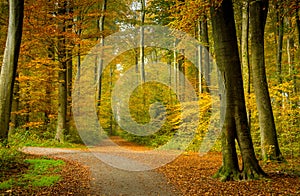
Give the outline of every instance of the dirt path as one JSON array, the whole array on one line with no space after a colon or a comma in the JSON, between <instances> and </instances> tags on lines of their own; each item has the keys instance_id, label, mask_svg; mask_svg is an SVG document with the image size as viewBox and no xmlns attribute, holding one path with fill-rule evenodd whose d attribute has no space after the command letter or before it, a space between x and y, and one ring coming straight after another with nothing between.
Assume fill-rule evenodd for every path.
<instances>
[{"instance_id":1,"label":"dirt path","mask_svg":"<svg viewBox=\"0 0 300 196\"><path fill-rule=\"evenodd\" d=\"M39 155L45 155L70 160L74 160L90 168L91 176L91 195L105 195L109 196L128 195L128 196L161 195L165 196L172 195L180 195L178 191L170 184L167 183L167 179L163 175L152 170L146 171L128 171L119 169L108 165L94 155L104 149L100 147L93 149L93 152L85 150L64 149L56 148L27 147L26 147L23 152ZM144 150L143 147L135 146L129 143L123 141L115 137L116 142L128 148L133 148L137 151ZM106 148L106 153L108 153L117 150L112 147L110 148ZM126 163L126 159L119 159L125 162L124 164L130 164L130 162Z\"/></svg>"}]
</instances>

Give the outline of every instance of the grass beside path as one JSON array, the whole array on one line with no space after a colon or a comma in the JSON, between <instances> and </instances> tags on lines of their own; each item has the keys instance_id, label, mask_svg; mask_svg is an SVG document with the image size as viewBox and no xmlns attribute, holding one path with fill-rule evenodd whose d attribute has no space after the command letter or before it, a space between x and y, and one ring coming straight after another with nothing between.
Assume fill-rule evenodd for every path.
<instances>
[{"instance_id":1,"label":"grass beside path","mask_svg":"<svg viewBox=\"0 0 300 196\"><path fill-rule=\"evenodd\" d=\"M58 159L54 159L43 156L38 156L28 155L18 151L14 148L6 148L0 147L0 195L32 195L47 194L65 192L83 192L88 193L89 185L89 178L88 169L83 167L77 163ZM83 188L77 189L79 184Z\"/></svg>"}]
</instances>

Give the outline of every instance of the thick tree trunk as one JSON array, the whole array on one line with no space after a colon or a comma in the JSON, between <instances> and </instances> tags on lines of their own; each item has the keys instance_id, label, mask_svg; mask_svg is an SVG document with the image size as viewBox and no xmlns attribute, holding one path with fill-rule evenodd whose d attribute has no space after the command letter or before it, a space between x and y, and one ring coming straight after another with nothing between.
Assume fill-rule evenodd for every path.
<instances>
[{"instance_id":1,"label":"thick tree trunk","mask_svg":"<svg viewBox=\"0 0 300 196\"><path fill-rule=\"evenodd\" d=\"M264 160L282 160L282 156L279 148L273 113L270 99L268 87L265 70L264 49L264 30L268 9L268 0L258 1L254 0L250 0L250 18L251 50L252 54L251 57L251 61L253 77L253 83L256 100L259 116L259 121L261 133L261 143L262 155Z\"/></svg>"},{"instance_id":2,"label":"thick tree trunk","mask_svg":"<svg viewBox=\"0 0 300 196\"><path fill-rule=\"evenodd\" d=\"M66 73L67 67L66 62L60 62L60 69L58 77L59 82L59 86L58 91L59 89L58 108L57 127L55 138L57 140L61 142L65 141L64 140L64 134L66 130L66 125L67 105L67 78Z\"/></svg>"},{"instance_id":3,"label":"thick tree trunk","mask_svg":"<svg viewBox=\"0 0 300 196\"><path fill-rule=\"evenodd\" d=\"M5 50L3 59L3 63L1 68L0 81L0 141L1 143L7 140L9 128L9 124L13 94L14 83L15 79L21 42L23 21L24 11L24 0L9 0L9 22L8 31Z\"/></svg>"},{"instance_id":4,"label":"thick tree trunk","mask_svg":"<svg viewBox=\"0 0 300 196\"><path fill-rule=\"evenodd\" d=\"M60 20L58 24L58 31L63 34L62 35L58 37L58 58L59 64L58 79L59 83L58 88L58 106L57 127L56 132L55 139L61 142L64 142L64 137L67 127L67 103L68 105L67 97L68 99L67 93L68 95L67 88L67 65L66 44L66 39L65 35L66 29L66 22L64 18L60 18ZM64 2L59 2L58 14L59 16L63 16L66 14L67 10L67 5L66 1L62 1Z\"/></svg>"},{"instance_id":5,"label":"thick tree trunk","mask_svg":"<svg viewBox=\"0 0 300 196\"><path fill-rule=\"evenodd\" d=\"M265 175L259 165L255 155L247 120L241 70L234 19L232 1L230 0L223 0L219 8L211 7L211 13L215 51L216 55L216 61L222 77L225 88L225 96L220 96L226 99L225 118L222 130L222 142L223 164L221 168L215 176L223 180L250 179L259 177ZM242 171L239 171L238 163L235 146L235 139L237 139L241 152L243 164Z\"/></svg>"}]
</instances>

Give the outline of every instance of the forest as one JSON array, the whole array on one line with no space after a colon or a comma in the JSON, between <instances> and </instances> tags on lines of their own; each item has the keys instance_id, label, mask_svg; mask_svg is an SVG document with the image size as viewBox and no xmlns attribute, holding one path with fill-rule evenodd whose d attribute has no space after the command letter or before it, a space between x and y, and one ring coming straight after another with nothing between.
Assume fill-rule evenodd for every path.
<instances>
[{"instance_id":1,"label":"forest","mask_svg":"<svg viewBox=\"0 0 300 196\"><path fill-rule=\"evenodd\" d=\"M204 194L217 195L295 195L300 194L300 58L300 0L136 0L60 0L0 0L0 61L0 161L0 193L4 195L41 195L45 194L66 195L72 194L79 195L200 195ZM151 179L157 178L161 184L168 183L164 188L173 190L158 190L159 185L153 184L153 188L136 188L131 184L137 176L133 171L148 173ZM85 162L83 157L93 155L102 162L93 161ZM103 186L112 174L111 184L116 183L114 193L112 185ZM107 178L103 183L94 168L103 171L102 178ZM131 182L118 182L122 178L133 178ZM102 163L110 165L113 169L111 174ZM146 178L141 180L141 187L148 183ZM78 158L72 157L71 153L78 153ZM162 178L152 177L162 173ZM88 150L91 155L84 155ZM258 184L264 182L264 187Z\"/></svg>"}]
</instances>

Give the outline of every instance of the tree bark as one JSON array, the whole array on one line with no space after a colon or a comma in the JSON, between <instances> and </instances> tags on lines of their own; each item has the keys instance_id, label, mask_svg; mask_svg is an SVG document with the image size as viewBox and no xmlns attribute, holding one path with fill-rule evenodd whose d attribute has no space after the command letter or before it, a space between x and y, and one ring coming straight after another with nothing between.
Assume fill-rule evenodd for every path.
<instances>
[{"instance_id":1,"label":"tree bark","mask_svg":"<svg viewBox=\"0 0 300 196\"><path fill-rule=\"evenodd\" d=\"M277 1L277 6L276 4L277 9L277 13L278 33L277 32L278 37L277 50L277 54L276 63L278 84L281 84L282 82L282 52L283 44L284 26L284 17L282 16L283 10L281 3L281 0Z\"/></svg>"},{"instance_id":2,"label":"tree bark","mask_svg":"<svg viewBox=\"0 0 300 196\"><path fill-rule=\"evenodd\" d=\"M103 53L101 50L97 72L97 106L99 107L101 103L102 85L102 80L103 62ZM102 47L104 47L105 43L104 38L104 30L105 18L105 14L107 6L107 0L103 0L101 10L101 15L99 21L99 31L101 35L100 36L100 40L99 42ZM99 114L99 109L98 112Z\"/></svg>"},{"instance_id":3,"label":"tree bark","mask_svg":"<svg viewBox=\"0 0 300 196\"><path fill-rule=\"evenodd\" d=\"M211 6L211 15L213 31L214 44L214 48L216 55L216 61L222 77L225 88L225 95L221 95L221 99L225 99L225 119L222 128L222 146L223 162L222 166L214 176L224 181L229 180L249 179L258 178L265 175L262 169L261 169L255 156L253 145L248 125L247 118L244 95L243 84L237 41L232 2L231 0L223 0L219 7ZM235 138L237 141L241 152L243 164L241 172L239 169L237 155L235 147Z\"/></svg>"},{"instance_id":4,"label":"tree bark","mask_svg":"<svg viewBox=\"0 0 300 196\"><path fill-rule=\"evenodd\" d=\"M0 81L0 143L4 142L8 139L9 123L11 113L11 109L13 94L14 85L16 74L20 49L22 35L22 31L24 11L24 0L9 0L9 22L8 31L5 50L4 52L3 63L1 68Z\"/></svg>"},{"instance_id":5,"label":"tree bark","mask_svg":"<svg viewBox=\"0 0 300 196\"><path fill-rule=\"evenodd\" d=\"M140 15L141 19L140 32L140 66L141 82L142 84L145 83L145 68L144 70L145 63L144 46L144 30L145 14L145 0L141 0L141 11Z\"/></svg>"},{"instance_id":6,"label":"tree bark","mask_svg":"<svg viewBox=\"0 0 300 196\"><path fill-rule=\"evenodd\" d=\"M298 45L300 45L300 20L299 13L299 9L300 8L296 9L296 24L298 32ZM300 0L297 1L299 6L300 3Z\"/></svg>"},{"instance_id":7,"label":"tree bark","mask_svg":"<svg viewBox=\"0 0 300 196\"><path fill-rule=\"evenodd\" d=\"M204 88L205 92L208 92L208 87L210 84L210 75L211 70L209 56L209 42L208 29L207 18L205 15L204 18L202 22L201 23L201 34L200 32L201 38L201 42L204 47L204 50L202 50L203 55L204 67L203 65L204 79Z\"/></svg>"},{"instance_id":8,"label":"tree bark","mask_svg":"<svg viewBox=\"0 0 300 196\"><path fill-rule=\"evenodd\" d=\"M202 60L203 56L202 45L198 44L200 45L197 48L197 54L198 60L197 58L198 63L197 61L198 67L198 82L199 96L200 98L200 94L203 93L203 87L202 82L203 82L202 78L203 72ZM200 19L198 22L198 39L201 44L202 44L201 41L202 41L201 36L201 28L202 24L201 26L202 21Z\"/></svg>"},{"instance_id":9,"label":"tree bark","mask_svg":"<svg viewBox=\"0 0 300 196\"><path fill-rule=\"evenodd\" d=\"M251 53L252 51L251 60L253 79L254 92L255 94L259 117L259 121L261 136L261 142L262 156L264 160L276 160L280 161L283 159L279 148L273 113L271 104L265 70L264 49L264 29L266 21L268 9L268 0L263 0L259 1L253 0L249 0L250 12L250 27Z\"/></svg>"},{"instance_id":10,"label":"tree bark","mask_svg":"<svg viewBox=\"0 0 300 196\"><path fill-rule=\"evenodd\" d=\"M248 75L246 82L247 80L247 96L250 97L251 91L251 69L249 59L249 41L248 43L249 35L249 6L248 1L244 1L243 3L242 14L242 35L241 40L242 66L242 70L247 70L247 77ZM248 117L248 121L250 131L251 129L251 108L248 108L248 113L247 111Z\"/></svg>"},{"instance_id":11,"label":"tree bark","mask_svg":"<svg viewBox=\"0 0 300 196\"><path fill-rule=\"evenodd\" d=\"M66 39L65 34L66 30L66 26L64 17L62 17L58 23L58 30L60 34L63 34L58 37L58 59L59 63L58 80L59 84L58 89L58 106L57 127L56 132L55 139L61 142L64 142L64 133L66 132L67 126L66 122L67 120L67 103L68 105L67 96L67 84L67 65L66 44ZM58 14L59 16L63 16L66 14L67 10L66 6L67 6L66 0L58 3L59 7L58 10Z\"/></svg>"},{"instance_id":12,"label":"tree bark","mask_svg":"<svg viewBox=\"0 0 300 196\"><path fill-rule=\"evenodd\" d=\"M66 50L67 78L67 107L66 126L66 135L69 135L70 125L71 127L72 111L72 97L73 77L73 62L72 47L73 49L72 37L71 39L70 36L67 39L66 46ZM72 18L73 12L73 0L68 0L66 10L67 10L66 15L67 13L67 19L66 30L68 33L68 34L72 33L73 27L73 16Z\"/></svg>"},{"instance_id":13,"label":"tree bark","mask_svg":"<svg viewBox=\"0 0 300 196\"><path fill-rule=\"evenodd\" d=\"M297 79L295 65L295 50L296 52L295 46L294 37L293 35L289 33L287 37L287 53L288 59L289 71L289 75L290 75L293 82L293 94L297 95ZM289 29L292 29L291 21L289 19L287 23ZM297 104L296 102L295 104Z\"/></svg>"},{"instance_id":14,"label":"tree bark","mask_svg":"<svg viewBox=\"0 0 300 196\"><path fill-rule=\"evenodd\" d=\"M18 114L16 113L19 109L19 93L20 87L18 79L19 75L17 72L13 92L13 99L11 108L11 123L9 129L9 134L13 134L18 126L19 126L18 121Z\"/></svg>"}]
</instances>

